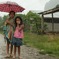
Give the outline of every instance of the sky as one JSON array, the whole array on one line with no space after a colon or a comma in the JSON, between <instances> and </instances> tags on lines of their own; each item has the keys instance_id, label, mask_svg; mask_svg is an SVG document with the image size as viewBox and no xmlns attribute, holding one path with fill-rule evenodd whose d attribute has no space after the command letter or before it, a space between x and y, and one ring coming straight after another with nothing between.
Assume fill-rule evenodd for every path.
<instances>
[{"instance_id":1,"label":"sky","mask_svg":"<svg viewBox=\"0 0 59 59\"><path fill-rule=\"evenodd\" d=\"M15 2L21 6L25 8L25 10L21 13L25 14L30 10L43 11L44 11L45 4L50 0L0 0L0 4L1 2L5 2L8 1ZM0 11L0 16L3 16L8 14L9 13L1 12Z\"/></svg>"}]
</instances>

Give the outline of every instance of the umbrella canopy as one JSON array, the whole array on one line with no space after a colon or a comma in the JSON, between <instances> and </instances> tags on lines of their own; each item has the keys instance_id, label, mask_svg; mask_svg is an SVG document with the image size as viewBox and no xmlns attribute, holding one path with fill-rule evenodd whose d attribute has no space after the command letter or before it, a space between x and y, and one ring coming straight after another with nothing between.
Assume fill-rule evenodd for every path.
<instances>
[{"instance_id":1,"label":"umbrella canopy","mask_svg":"<svg viewBox=\"0 0 59 59\"><path fill-rule=\"evenodd\" d=\"M5 3L0 3L0 11L3 12L8 12L12 11L17 12L22 12L24 9L25 11L25 9L17 4L18 3L8 1Z\"/></svg>"}]
</instances>

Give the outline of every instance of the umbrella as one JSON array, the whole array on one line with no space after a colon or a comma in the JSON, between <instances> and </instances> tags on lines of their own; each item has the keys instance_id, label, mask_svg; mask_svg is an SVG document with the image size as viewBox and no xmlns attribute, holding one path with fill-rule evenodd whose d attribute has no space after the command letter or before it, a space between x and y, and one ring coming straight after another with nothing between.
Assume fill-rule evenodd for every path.
<instances>
[{"instance_id":1,"label":"umbrella","mask_svg":"<svg viewBox=\"0 0 59 59\"><path fill-rule=\"evenodd\" d=\"M3 12L8 12L12 11L17 12L21 12L26 9L22 7L17 4L18 3L8 1L4 3L0 3L0 11Z\"/></svg>"}]
</instances>

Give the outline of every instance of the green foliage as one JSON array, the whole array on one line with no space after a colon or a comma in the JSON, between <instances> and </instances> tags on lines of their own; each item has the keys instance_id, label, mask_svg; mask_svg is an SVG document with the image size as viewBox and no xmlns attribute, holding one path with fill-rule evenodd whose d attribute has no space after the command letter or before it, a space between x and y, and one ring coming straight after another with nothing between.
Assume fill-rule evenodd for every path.
<instances>
[{"instance_id":1,"label":"green foliage","mask_svg":"<svg viewBox=\"0 0 59 59\"><path fill-rule=\"evenodd\" d=\"M28 31L40 34L41 32L41 17L37 14L30 11L25 15L26 14L16 14L15 17L18 16L20 16L23 20L25 27L24 26L24 31L30 32ZM5 21L8 17L8 15L7 15L2 18L0 16L0 19L3 19L0 21L0 26L4 26L3 25ZM45 27L47 26L45 25L44 24L44 29L47 29Z\"/></svg>"},{"instance_id":2,"label":"green foliage","mask_svg":"<svg viewBox=\"0 0 59 59\"><path fill-rule=\"evenodd\" d=\"M31 29L32 27L31 32L39 33L40 32L41 24L41 19L39 15L30 11L29 11L26 16L26 19L30 22L27 24L30 24Z\"/></svg>"}]
</instances>

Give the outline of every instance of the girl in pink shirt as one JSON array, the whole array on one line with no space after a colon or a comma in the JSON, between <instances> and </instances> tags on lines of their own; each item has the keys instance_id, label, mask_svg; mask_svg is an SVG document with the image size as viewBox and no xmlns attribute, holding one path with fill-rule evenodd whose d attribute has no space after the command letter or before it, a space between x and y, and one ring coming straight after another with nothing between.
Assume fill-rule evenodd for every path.
<instances>
[{"instance_id":1,"label":"girl in pink shirt","mask_svg":"<svg viewBox=\"0 0 59 59\"><path fill-rule=\"evenodd\" d=\"M14 54L13 58L16 58L16 46L18 49L18 56L20 59L20 47L22 44L22 40L24 36L23 31L24 26L22 21L21 17L17 16L15 19L15 23L14 21L15 25L15 29L14 34L12 41L12 45L14 45Z\"/></svg>"}]
</instances>

